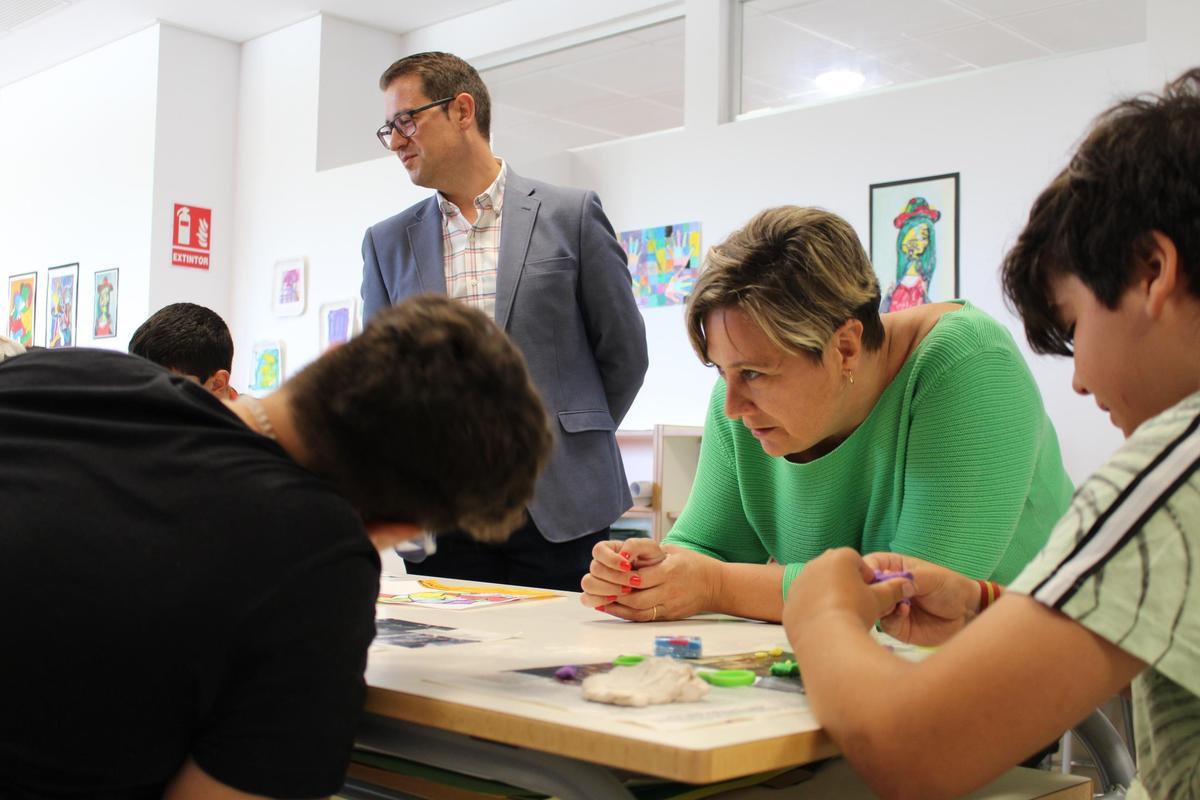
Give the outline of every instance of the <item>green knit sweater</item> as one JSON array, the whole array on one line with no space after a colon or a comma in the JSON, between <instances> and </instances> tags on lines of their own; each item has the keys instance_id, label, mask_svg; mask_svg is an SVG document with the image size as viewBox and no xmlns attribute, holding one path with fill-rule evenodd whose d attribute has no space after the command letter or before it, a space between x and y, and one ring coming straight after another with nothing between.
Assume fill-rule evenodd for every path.
<instances>
[{"instance_id":1,"label":"green knit sweater","mask_svg":"<svg viewBox=\"0 0 1200 800\"><path fill-rule=\"evenodd\" d=\"M1057 439L1032 376L1007 329L967 302L961 310L942 315L911 355L861 425L833 451L804 465L767 455L743 423L724 417L725 383L719 379L713 391L695 480L688 502L666 540L727 562L764 563L771 559L785 565L784 594L805 563L829 548L847 546L862 552L893 551L929 560L971 577L1008 583L1039 550L1069 503L1073 487L1063 467Z\"/></svg>"}]
</instances>

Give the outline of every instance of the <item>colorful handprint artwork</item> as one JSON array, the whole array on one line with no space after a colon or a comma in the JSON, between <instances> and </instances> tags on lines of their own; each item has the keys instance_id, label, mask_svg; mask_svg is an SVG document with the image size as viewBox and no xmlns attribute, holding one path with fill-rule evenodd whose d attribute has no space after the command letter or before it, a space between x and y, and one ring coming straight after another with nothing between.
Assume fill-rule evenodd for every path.
<instances>
[{"instance_id":1,"label":"colorful handprint artwork","mask_svg":"<svg viewBox=\"0 0 1200 800\"><path fill-rule=\"evenodd\" d=\"M682 304L691 292L699 272L701 257L701 225L698 221L620 233L619 238L627 257L632 280L632 286L638 305L644 307L658 307Z\"/></svg>"}]
</instances>

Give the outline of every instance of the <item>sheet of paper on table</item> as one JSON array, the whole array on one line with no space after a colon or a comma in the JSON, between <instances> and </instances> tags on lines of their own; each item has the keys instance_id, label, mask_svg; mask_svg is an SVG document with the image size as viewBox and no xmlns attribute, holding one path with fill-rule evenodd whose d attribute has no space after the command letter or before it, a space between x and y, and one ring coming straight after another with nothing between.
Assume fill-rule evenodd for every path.
<instances>
[{"instance_id":1,"label":"sheet of paper on table","mask_svg":"<svg viewBox=\"0 0 1200 800\"><path fill-rule=\"evenodd\" d=\"M515 587L496 587L446 582L435 579L397 579L384 577L381 581L378 603L458 611L500 605L525 600L545 599L559 597L556 593L544 590Z\"/></svg>"}]
</instances>

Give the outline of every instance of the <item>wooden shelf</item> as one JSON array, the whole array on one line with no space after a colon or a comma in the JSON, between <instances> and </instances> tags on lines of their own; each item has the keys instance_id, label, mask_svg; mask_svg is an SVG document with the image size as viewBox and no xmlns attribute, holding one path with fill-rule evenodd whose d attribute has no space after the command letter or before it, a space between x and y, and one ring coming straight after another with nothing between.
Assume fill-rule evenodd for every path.
<instances>
[{"instance_id":1,"label":"wooden shelf","mask_svg":"<svg viewBox=\"0 0 1200 800\"><path fill-rule=\"evenodd\" d=\"M654 508L646 506L633 506L624 513L623 516L628 517L644 517L651 518L656 514L656 510Z\"/></svg>"},{"instance_id":2,"label":"wooden shelf","mask_svg":"<svg viewBox=\"0 0 1200 800\"><path fill-rule=\"evenodd\" d=\"M654 483L654 494L650 506L635 506L622 515L629 518L652 519L653 537L659 541L669 532L686 502L695 476L703 430L701 426L669 425L659 424L652 430L617 430L618 444L626 454L627 462L632 453L638 453L643 460L649 454ZM630 479L641 480L642 475L630 475Z\"/></svg>"}]
</instances>

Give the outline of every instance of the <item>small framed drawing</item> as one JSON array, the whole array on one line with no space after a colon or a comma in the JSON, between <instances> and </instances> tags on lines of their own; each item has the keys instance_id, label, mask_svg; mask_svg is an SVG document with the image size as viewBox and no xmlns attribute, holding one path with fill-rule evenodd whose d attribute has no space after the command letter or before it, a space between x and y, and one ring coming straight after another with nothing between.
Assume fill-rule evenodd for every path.
<instances>
[{"instance_id":1,"label":"small framed drawing","mask_svg":"<svg viewBox=\"0 0 1200 800\"><path fill-rule=\"evenodd\" d=\"M272 289L272 308L275 316L299 316L304 313L306 304L306 265L304 257L275 262Z\"/></svg>"},{"instance_id":2,"label":"small framed drawing","mask_svg":"<svg viewBox=\"0 0 1200 800\"><path fill-rule=\"evenodd\" d=\"M77 345L78 287L79 263L71 263L48 269L46 348L51 349L73 347Z\"/></svg>"},{"instance_id":3,"label":"small framed drawing","mask_svg":"<svg viewBox=\"0 0 1200 800\"><path fill-rule=\"evenodd\" d=\"M896 311L927 303L950 300L959 296L958 256L959 208L959 172L914 179L870 185L870 255L881 289L881 312Z\"/></svg>"},{"instance_id":4,"label":"small framed drawing","mask_svg":"<svg viewBox=\"0 0 1200 800\"><path fill-rule=\"evenodd\" d=\"M249 388L256 391L273 391L279 388L283 381L284 370L283 359L283 342L279 340L265 340L254 343L252 351L252 374Z\"/></svg>"},{"instance_id":5,"label":"small framed drawing","mask_svg":"<svg viewBox=\"0 0 1200 800\"><path fill-rule=\"evenodd\" d=\"M95 272L94 276L93 317L93 339L112 338L117 335L118 284L118 269L114 268Z\"/></svg>"},{"instance_id":6,"label":"small framed drawing","mask_svg":"<svg viewBox=\"0 0 1200 800\"><path fill-rule=\"evenodd\" d=\"M37 271L10 276L8 280L8 311L6 331L7 337L26 347L33 345L33 337L37 296Z\"/></svg>"},{"instance_id":7,"label":"small framed drawing","mask_svg":"<svg viewBox=\"0 0 1200 800\"><path fill-rule=\"evenodd\" d=\"M347 341L358 332L358 323L355 298L322 304L319 311L320 337L320 352L323 353Z\"/></svg>"}]
</instances>

